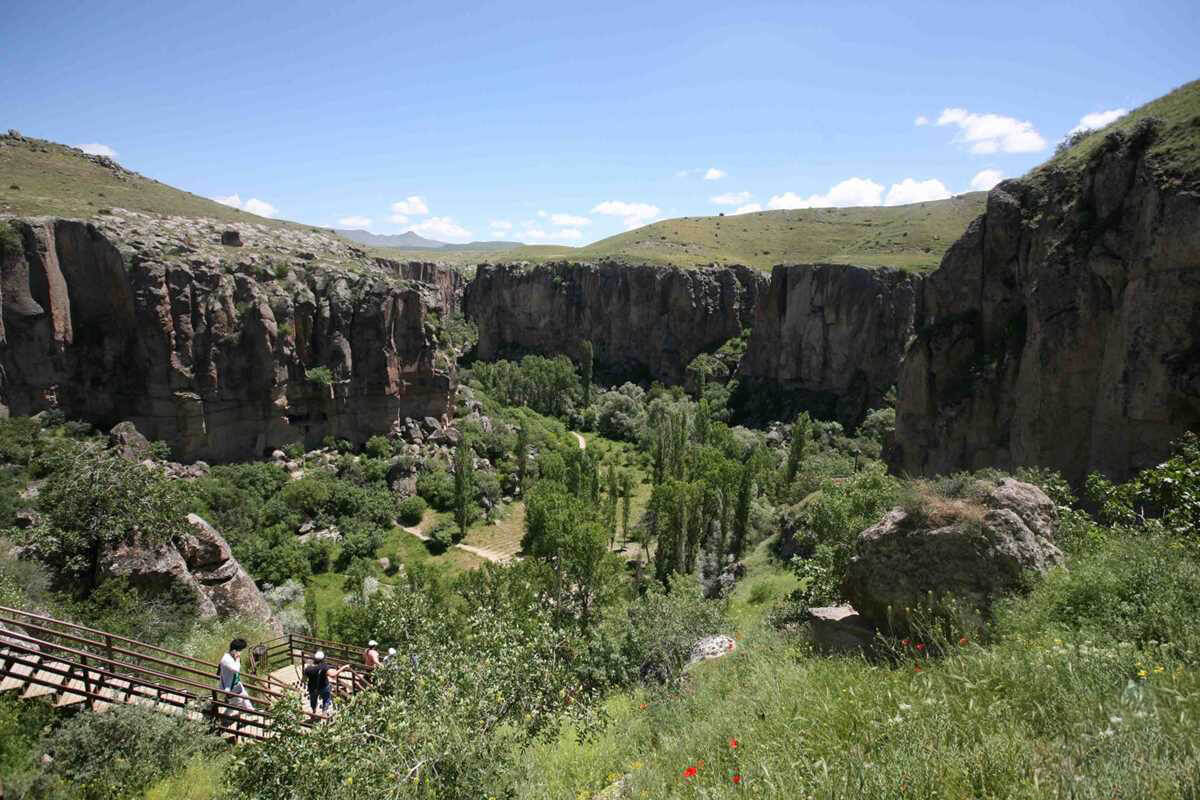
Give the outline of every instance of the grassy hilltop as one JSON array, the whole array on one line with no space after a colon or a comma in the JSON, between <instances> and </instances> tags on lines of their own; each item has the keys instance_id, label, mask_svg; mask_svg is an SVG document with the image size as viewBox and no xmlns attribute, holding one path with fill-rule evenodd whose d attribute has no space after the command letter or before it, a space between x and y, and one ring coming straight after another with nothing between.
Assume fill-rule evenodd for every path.
<instances>
[{"instance_id":1,"label":"grassy hilltop","mask_svg":"<svg viewBox=\"0 0 1200 800\"><path fill-rule=\"evenodd\" d=\"M594 260L607 259L630 263L694 267L716 264L742 264L766 270L779 263L844 263L890 266L922 271L935 269L949 246L962 234L970 221L984 211L986 192L972 192L945 200L890 207L834 208L768 211L732 216L685 217L665 220L595 242L585 247L530 245L501 252L438 253L437 259L451 257L458 263L475 263L485 260L538 262L563 259ZM378 250L378 254L396 258L429 257L429 251Z\"/></svg>"},{"instance_id":2,"label":"grassy hilltop","mask_svg":"<svg viewBox=\"0 0 1200 800\"><path fill-rule=\"evenodd\" d=\"M155 214L210 218L230 222L258 223L273 227L310 227L291 222L261 217L176 188L125 169L110 159L88 155L75 148L45 140L0 134L0 213L31 216L50 215L84 219L92 217L104 208L123 208Z\"/></svg>"}]
</instances>

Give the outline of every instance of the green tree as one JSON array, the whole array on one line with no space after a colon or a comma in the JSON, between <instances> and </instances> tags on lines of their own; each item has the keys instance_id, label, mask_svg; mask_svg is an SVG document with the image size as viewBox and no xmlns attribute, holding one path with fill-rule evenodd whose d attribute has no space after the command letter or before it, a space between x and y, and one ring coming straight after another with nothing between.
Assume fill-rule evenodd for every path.
<instances>
[{"instance_id":1,"label":"green tree","mask_svg":"<svg viewBox=\"0 0 1200 800\"><path fill-rule=\"evenodd\" d=\"M593 362L594 355L592 342L589 340L583 340L581 348L582 357L581 360L581 376L583 395L583 407L589 407L591 404L591 395L594 363Z\"/></svg>"},{"instance_id":2,"label":"green tree","mask_svg":"<svg viewBox=\"0 0 1200 800\"><path fill-rule=\"evenodd\" d=\"M475 487L473 464L473 452L465 441L461 441L455 453L454 464L454 497L453 508L455 522L459 530L460 536L465 537L467 529L475 517L474 499Z\"/></svg>"},{"instance_id":3,"label":"green tree","mask_svg":"<svg viewBox=\"0 0 1200 800\"><path fill-rule=\"evenodd\" d=\"M739 480L734 508L732 527L732 534L729 552L733 560L740 560L744 550L748 533L753 487L758 458L757 448L743 465Z\"/></svg>"},{"instance_id":4,"label":"green tree","mask_svg":"<svg viewBox=\"0 0 1200 800\"><path fill-rule=\"evenodd\" d=\"M525 487L528 467L529 436L527 427L523 425L518 430L518 434L516 450L516 457L517 475L519 491L523 496Z\"/></svg>"},{"instance_id":5,"label":"green tree","mask_svg":"<svg viewBox=\"0 0 1200 800\"><path fill-rule=\"evenodd\" d=\"M633 493L633 474L627 470L621 472L620 476L621 486L622 508L622 524L623 542L629 541L632 497Z\"/></svg>"},{"instance_id":6,"label":"green tree","mask_svg":"<svg viewBox=\"0 0 1200 800\"><path fill-rule=\"evenodd\" d=\"M85 595L100 577L101 559L106 549L121 544L139 543L151 547L187 533L191 529L183 513L189 502L180 482L169 480L162 472L122 458L118 453L65 439L39 459L38 470L50 474L37 497L42 519L21 536L30 553L51 568L62 583Z\"/></svg>"},{"instance_id":7,"label":"green tree","mask_svg":"<svg viewBox=\"0 0 1200 800\"><path fill-rule=\"evenodd\" d=\"M620 492L620 487L615 465L610 462L606 475L606 483L607 493L605 507L605 526L609 533L610 550L615 542L617 530L616 518Z\"/></svg>"},{"instance_id":8,"label":"green tree","mask_svg":"<svg viewBox=\"0 0 1200 800\"><path fill-rule=\"evenodd\" d=\"M810 415L806 412L802 412L797 418L793 424L791 432L791 438L785 472L785 487L790 486L803 462L812 431L812 421Z\"/></svg>"}]
</instances>

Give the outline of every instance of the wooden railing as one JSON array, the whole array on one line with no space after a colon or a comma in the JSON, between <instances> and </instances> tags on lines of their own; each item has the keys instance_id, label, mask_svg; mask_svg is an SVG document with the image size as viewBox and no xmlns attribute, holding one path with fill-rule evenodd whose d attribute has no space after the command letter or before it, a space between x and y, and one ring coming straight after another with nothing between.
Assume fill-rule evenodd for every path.
<instances>
[{"instance_id":1,"label":"wooden railing","mask_svg":"<svg viewBox=\"0 0 1200 800\"><path fill-rule=\"evenodd\" d=\"M362 663L362 649L345 643L319 639L299 634L288 634L264 642L252 649L266 648L255 663L265 665L268 673L283 666L294 665L301 667L314 662L314 656L317 651L324 651L325 662L337 667L350 666L334 679L334 691L345 698L369 685L369 672Z\"/></svg>"},{"instance_id":2,"label":"wooden railing","mask_svg":"<svg viewBox=\"0 0 1200 800\"><path fill-rule=\"evenodd\" d=\"M271 735L272 721L265 709L288 693L288 688L266 677L243 673L242 678L255 710L245 709L243 696L212 686L217 680L217 664L122 636L0 605L0 619L7 627L0 645L0 676L13 676L27 684L49 688L55 695L96 707L96 703L148 705L163 710L209 717L214 731L235 738L266 739ZM306 712L302 724L309 728L323 717ZM349 687L352 692L363 685L353 680ZM17 665L29 670L27 676Z\"/></svg>"}]
</instances>

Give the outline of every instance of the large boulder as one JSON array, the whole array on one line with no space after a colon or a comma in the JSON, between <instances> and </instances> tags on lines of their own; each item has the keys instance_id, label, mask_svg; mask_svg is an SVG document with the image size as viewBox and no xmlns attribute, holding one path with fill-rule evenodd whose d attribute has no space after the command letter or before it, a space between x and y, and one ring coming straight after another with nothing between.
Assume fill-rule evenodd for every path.
<instances>
[{"instance_id":1,"label":"large boulder","mask_svg":"<svg viewBox=\"0 0 1200 800\"><path fill-rule=\"evenodd\" d=\"M1062 552L1052 543L1057 510L1051 500L1037 487L1007 478L988 492L976 509L964 505L959 519L942 524L927 524L898 508L889 512L881 522L860 534L855 557L851 558L842 587L845 596L864 618L879 625L904 624L910 610L952 597L966 618L984 619L996 597L1021 589L1029 572L1042 573L1063 562Z\"/></svg>"},{"instance_id":2,"label":"large boulder","mask_svg":"<svg viewBox=\"0 0 1200 800\"><path fill-rule=\"evenodd\" d=\"M127 421L123 421L114 426L109 432L109 442L120 454L124 458L131 461L141 461L149 457L151 453L150 441L140 432L134 423Z\"/></svg>"},{"instance_id":3,"label":"large boulder","mask_svg":"<svg viewBox=\"0 0 1200 800\"><path fill-rule=\"evenodd\" d=\"M266 622L275 632L283 632L268 605L252 579L233 556L227 542L217 530L198 515L188 514L191 531L174 541L151 547L135 542L122 544L109 549L102 560L107 575L126 577L134 585L144 590L159 593L179 593L194 598L198 615L203 619L236 617Z\"/></svg>"}]
</instances>

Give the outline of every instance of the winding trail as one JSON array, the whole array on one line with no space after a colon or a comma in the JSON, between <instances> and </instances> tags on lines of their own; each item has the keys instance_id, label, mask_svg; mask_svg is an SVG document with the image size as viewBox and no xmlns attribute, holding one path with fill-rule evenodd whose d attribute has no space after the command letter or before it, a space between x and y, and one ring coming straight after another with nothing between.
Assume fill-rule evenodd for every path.
<instances>
[{"instance_id":1,"label":"winding trail","mask_svg":"<svg viewBox=\"0 0 1200 800\"><path fill-rule=\"evenodd\" d=\"M477 556L478 557L496 563L503 564L518 559L514 556L510 556L484 548L459 543L452 546ZM421 532L419 528L406 526L401 526L404 531L414 536L423 542L428 542L432 538Z\"/></svg>"},{"instance_id":2,"label":"winding trail","mask_svg":"<svg viewBox=\"0 0 1200 800\"><path fill-rule=\"evenodd\" d=\"M587 446L587 443L583 435L577 432L571 431L572 435L577 439L579 446L580 450L585 450Z\"/></svg>"}]
</instances>

